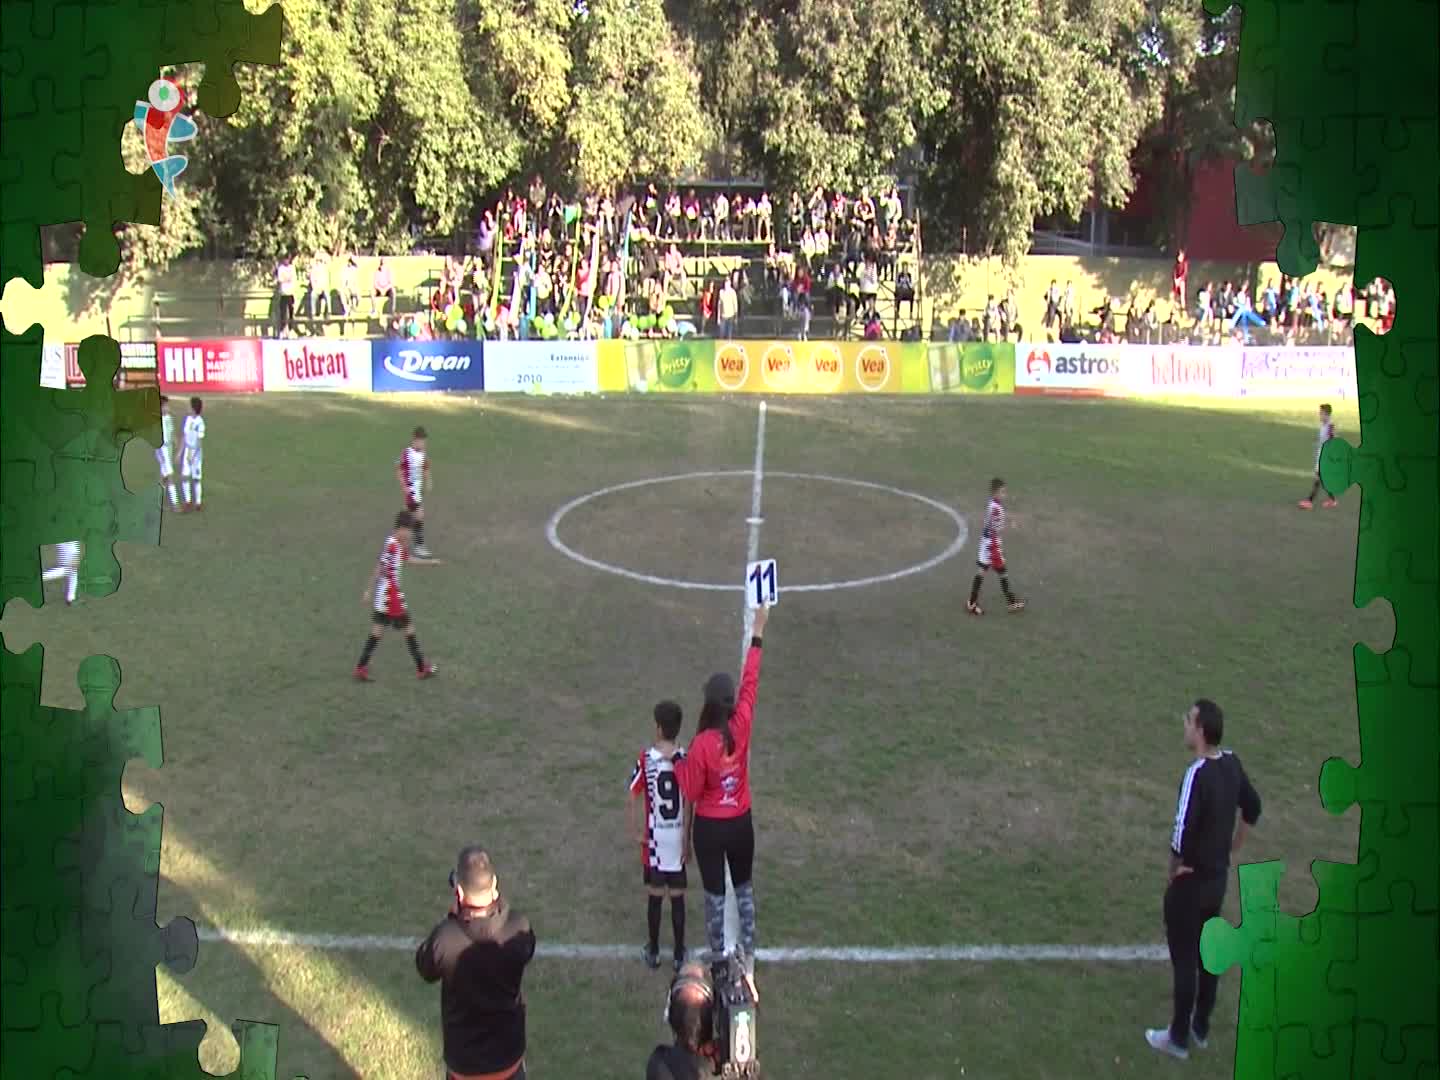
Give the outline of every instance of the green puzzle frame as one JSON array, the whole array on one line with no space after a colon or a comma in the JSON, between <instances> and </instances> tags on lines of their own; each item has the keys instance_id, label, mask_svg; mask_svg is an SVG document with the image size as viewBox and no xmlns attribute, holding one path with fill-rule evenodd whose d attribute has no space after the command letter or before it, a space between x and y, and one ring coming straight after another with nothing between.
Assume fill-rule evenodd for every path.
<instances>
[{"instance_id":1,"label":"green puzzle frame","mask_svg":"<svg viewBox=\"0 0 1440 1080\"><path fill-rule=\"evenodd\" d=\"M1320 768L1320 799L1328 812L1362 811L1356 863L1312 863L1321 899L1303 919L1278 911L1279 863L1240 866L1242 921L1238 929L1216 918L1205 929L1201 952L1210 970L1243 969L1235 1077L1440 1077L1437 1037L1437 880L1440 876L1440 548L1437 455L1440 433L1437 117L1437 11L1435 0L1246 0L1235 119L1270 121L1278 142L1275 168L1261 176L1237 170L1237 210L1241 224L1284 223L1277 260L1290 275L1315 269L1311 223L1324 221L1358 226L1356 280L1385 276L1397 290L1397 321L1384 338L1359 329L1355 347L1363 432L1359 446L1332 440L1321 455L1328 489L1362 488L1354 604L1386 599L1395 611L1395 643L1382 655L1356 645L1354 659L1363 758L1358 766L1333 758ZM0 794L4 887L0 905L5 1075L172 1079L205 1077L196 1057L204 1023L159 1025L154 965L189 970L199 946L190 920L155 925L161 807L136 817L124 808L118 779L132 757L162 766L159 709L113 710L120 666L108 657L89 657L77 672L87 705L79 713L40 706L43 647L0 655ZM206 63L199 105L215 117L239 107L234 63L279 64L282 25L278 6L253 16L236 0L33 0L0 7L0 285L16 277L41 285L40 225L86 221L79 266L93 276L113 275L119 262L113 222L159 223L160 186L153 174L131 177L119 162L118 132L162 64ZM114 541L159 543L159 491L130 494L119 480L120 452L132 436L158 445L158 394L112 390L119 345L93 337L80 350L89 389L81 393L38 389L43 329L36 324L18 335L0 325L0 599L40 604L39 545L85 538L82 590L107 596L121 585ZM279 1032L272 1024L241 1022L235 1026L245 1080L275 1080ZM92 994L98 964L111 965L104 993Z\"/></svg>"}]
</instances>

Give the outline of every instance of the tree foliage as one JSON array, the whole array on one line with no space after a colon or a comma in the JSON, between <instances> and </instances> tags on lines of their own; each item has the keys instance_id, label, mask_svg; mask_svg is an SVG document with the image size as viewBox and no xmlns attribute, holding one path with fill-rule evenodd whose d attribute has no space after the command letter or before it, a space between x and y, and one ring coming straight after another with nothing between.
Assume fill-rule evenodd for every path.
<instances>
[{"instance_id":1,"label":"tree foliage","mask_svg":"<svg viewBox=\"0 0 1440 1080\"><path fill-rule=\"evenodd\" d=\"M896 179L916 179L932 247L966 232L971 247L1019 257L1037 216L1077 216L1094 201L1119 206L1132 191L1135 151L1162 165L1178 200L1191 164L1208 155L1247 156L1252 144L1231 126L1237 15L1209 17L1194 0L923 0L765 0L739 5L721 0L467 0L285 0L285 47L280 69L241 67L242 105L227 121L203 118L180 201L167 201L162 228L130 240L130 261L156 266L211 236L228 249L263 259L321 248L404 250L416 235L467 231L481 203L535 171L564 194L692 174L715 148L742 173L781 190L872 188Z\"/></svg>"}]
</instances>

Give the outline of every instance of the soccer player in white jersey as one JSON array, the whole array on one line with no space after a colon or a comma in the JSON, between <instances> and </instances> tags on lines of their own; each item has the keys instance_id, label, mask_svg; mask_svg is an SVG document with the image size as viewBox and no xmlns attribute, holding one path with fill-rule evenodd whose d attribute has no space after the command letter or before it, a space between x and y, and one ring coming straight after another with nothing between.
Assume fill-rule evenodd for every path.
<instances>
[{"instance_id":1,"label":"soccer player in white jersey","mask_svg":"<svg viewBox=\"0 0 1440 1080\"><path fill-rule=\"evenodd\" d=\"M991 496L986 510L977 559L978 571L974 577L966 611L973 615L984 615L978 601L985 573L993 571L999 576L1001 588L1011 612L1024 610L1025 601L1014 596L1008 581L1008 572L1003 553L1003 532L1007 525L1007 517L1004 503L1007 493L1004 481L998 477L991 481Z\"/></svg>"},{"instance_id":2,"label":"soccer player in white jersey","mask_svg":"<svg viewBox=\"0 0 1440 1080\"><path fill-rule=\"evenodd\" d=\"M393 529L387 537L363 596L372 606L372 626L354 673L358 681L371 681L368 668L373 653L388 627L400 630L405 636L408 649L416 667L418 679L427 679L435 673L436 665L425 661L420 651L408 607L400 587L400 569L409 560L413 518L407 510L396 515Z\"/></svg>"},{"instance_id":3,"label":"soccer player in white jersey","mask_svg":"<svg viewBox=\"0 0 1440 1080\"><path fill-rule=\"evenodd\" d=\"M160 409L162 424L162 446L154 452L159 469L161 483L167 489L171 507L177 510L180 508L178 493L174 478L174 421L169 409L169 397L162 395L160 399Z\"/></svg>"},{"instance_id":4,"label":"soccer player in white jersey","mask_svg":"<svg viewBox=\"0 0 1440 1080\"><path fill-rule=\"evenodd\" d=\"M638 756L628 785L627 822L642 850L643 879L648 891L648 943L642 955L651 970L659 967L659 933L664 898L669 897L671 905L675 971L684 964L686 865L689 859L693 806L682 798L673 763L684 758L684 750L676 743L682 724L682 708L671 700L655 705L656 741ZM637 821L636 809L643 803L644 825Z\"/></svg>"},{"instance_id":5,"label":"soccer player in white jersey","mask_svg":"<svg viewBox=\"0 0 1440 1080\"><path fill-rule=\"evenodd\" d=\"M75 602L78 585L78 569L81 559L82 550L79 540L59 543L56 548L56 565L44 569L42 581L47 582L64 578L66 585L66 594L65 603L68 608Z\"/></svg>"},{"instance_id":6,"label":"soccer player in white jersey","mask_svg":"<svg viewBox=\"0 0 1440 1080\"><path fill-rule=\"evenodd\" d=\"M415 554L423 559L430 559L431 553L425 544L423 497L430 480L430 467L427 452L427 431L422 427L415 427L410 443L403 452L396 465L397 473L405 500L406 509L414 519Z\"/></svg>"},{"instance_id":7,"label":"soccer player in white jersey","mask_svg":"<svg viewBox=\"0 0 1440 1080\"><path fill-rule=\"evenodd\" d=\"M1310 495L1298 503L1299 508L1308 510L1313 508L1315 498L1322 486L1320 471L1320 460L1325 443L1334 436L1335 429L1332 418L1332 406L1327 403L1319 406L1319 419L1320 423L1314 459L1314 480ZM1323 504L1323 508L1335 508L1338 504L1332 493L1326 488L1326 498Z\"/></svg>"},{"instance_id":8,"label":"soccer player in white jersey","mask_svg":"<svg viewBox=\"0 0 1440 1080\"><path fill-rule=\"evenodd\" d=\"M185 510L202 511L203 442L206 432L206 425L202 415L203 403L199 397L191 397L191 413L184 418L182 429L181 473Z\"/></svg>"}]
</instances>

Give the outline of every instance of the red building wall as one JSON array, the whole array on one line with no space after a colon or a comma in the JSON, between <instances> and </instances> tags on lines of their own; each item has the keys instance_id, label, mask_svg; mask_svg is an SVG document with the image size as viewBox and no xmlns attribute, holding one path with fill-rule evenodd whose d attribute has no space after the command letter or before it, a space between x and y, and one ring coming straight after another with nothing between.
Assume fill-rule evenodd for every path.
<instances>
[{"instance_id":1,"label":"red building wall","mask_svg":"<svg viewBox=\"0 0 1440 1080\"><path fill-rule=\"evenodd\" d=\"M1194 261L1259 262L1273 260L1284 229L1277 222L1242 228L1237 222L1233 162L1220 161L1205 164L1195 169L1190 218L1185 233L1188 239L1187 254Z\"/></svg>"}]
</instances>

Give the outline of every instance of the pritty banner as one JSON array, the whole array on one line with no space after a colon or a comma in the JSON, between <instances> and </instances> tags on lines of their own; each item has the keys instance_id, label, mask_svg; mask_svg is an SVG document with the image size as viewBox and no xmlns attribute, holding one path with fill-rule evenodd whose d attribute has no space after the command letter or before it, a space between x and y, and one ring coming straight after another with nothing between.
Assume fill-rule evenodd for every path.
<instances>
[{"instance_id":1,"label":"pritty banner","mask_svg":"<svg viewBox=\"0 0 1440 1080\"><path fill-rule=\"evenodd\" d=\"M1010 343L944 343L928 344L928 384L924 389L934 393L1011 394L1015 393L1015 346ZM907 380L906 392L912 388Z\"/></svg>"}]
</instances>

